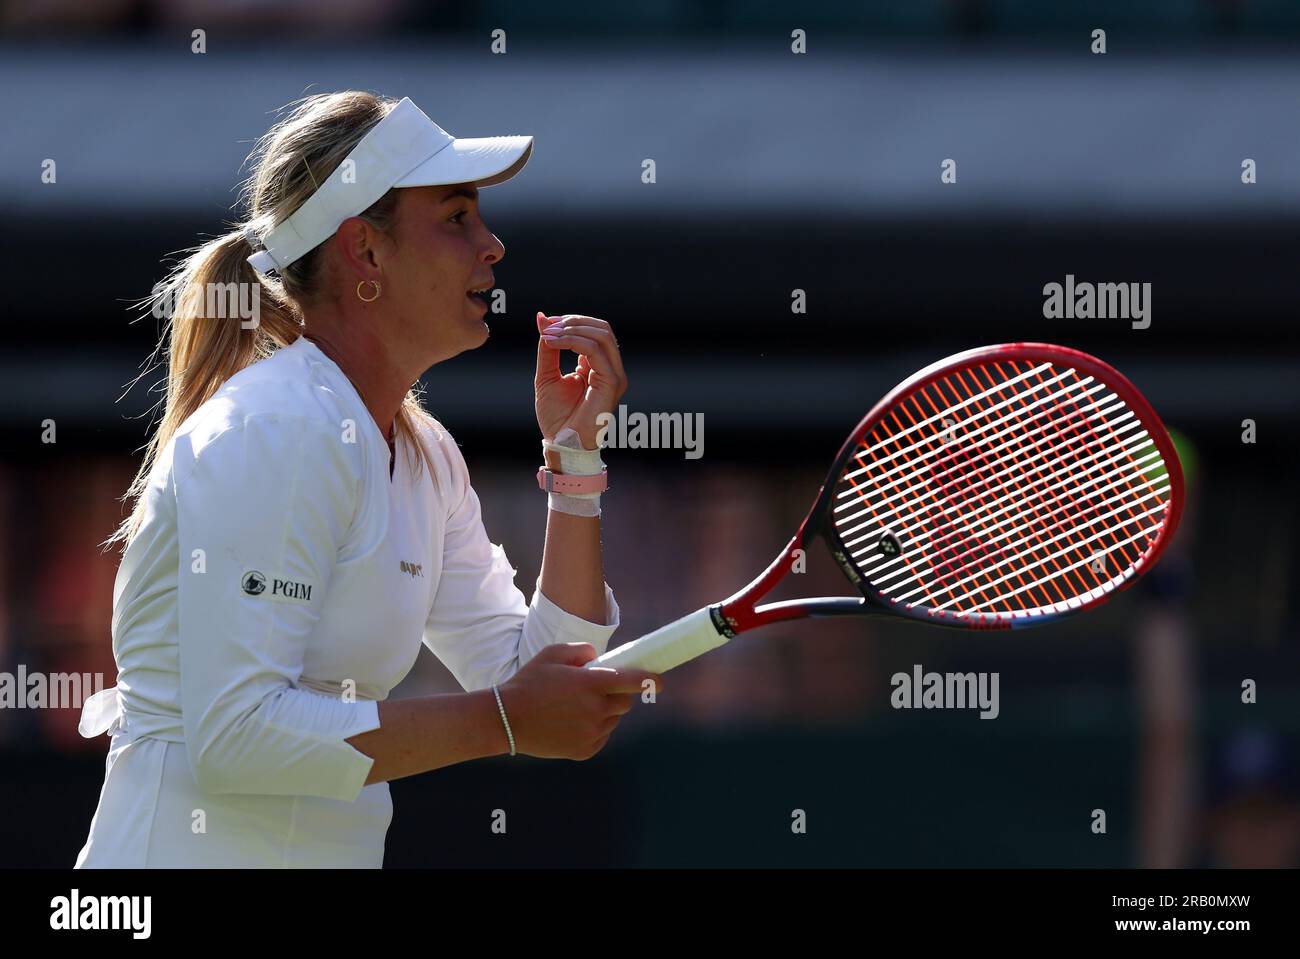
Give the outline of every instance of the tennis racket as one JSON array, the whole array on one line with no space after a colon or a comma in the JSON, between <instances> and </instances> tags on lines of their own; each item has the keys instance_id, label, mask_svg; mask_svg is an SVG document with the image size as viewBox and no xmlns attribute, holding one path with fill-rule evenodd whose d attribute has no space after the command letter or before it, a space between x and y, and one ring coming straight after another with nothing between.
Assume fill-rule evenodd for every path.
<instances>
[{"instance_id":1,"label":"tennis racket","mask_svg":"<svg viewBox=\"0 0 1300 959\"><path fill-rule=\"evenodd\" d=\"M1184 492L1180 464L1170 437L1148 402L1125 377L1098 359L1073 349L1048 344L1016 343L979 348L948 357L914 374L872 408L847 438L800 529L766 570L738 593L613 650L587 664L664 672L761 625L807 617L889 615L950 627L987 630L1031 627L1097 606L1153 566L1178 527ZM861 595L758 603L804 558L811 540L820 534L836 562Z\"/></svg>"}]
</instances>

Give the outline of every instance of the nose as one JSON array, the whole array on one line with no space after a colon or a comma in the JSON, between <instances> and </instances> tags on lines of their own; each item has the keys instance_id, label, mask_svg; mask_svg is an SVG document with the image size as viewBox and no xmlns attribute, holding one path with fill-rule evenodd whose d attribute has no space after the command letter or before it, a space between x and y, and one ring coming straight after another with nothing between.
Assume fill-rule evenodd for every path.
<instances>
[{"instance_id":1,"label":"nose","mask_svg":"<svg viewBox=\"0 0 1300 959\"><path fill-rule=\"evenodd\" d=\"M485 248L483 252L483 260L485 263L492 264L502 260L505 254L505 247L495 234L489 234L490 238L490 242Z\"/></svg>"}]
</instances>

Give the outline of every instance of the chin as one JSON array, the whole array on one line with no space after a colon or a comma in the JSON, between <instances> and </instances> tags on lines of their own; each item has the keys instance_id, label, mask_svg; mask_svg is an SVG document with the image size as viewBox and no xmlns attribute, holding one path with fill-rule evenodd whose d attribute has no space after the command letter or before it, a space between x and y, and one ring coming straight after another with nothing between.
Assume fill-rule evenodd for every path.
<instances>
[{"instance_id":1,"label":"chin","mask_svg":"<svg viewBox=\"0 0 1300 959\"><path fill-rule=\"evenodd\" d=\"M489 339L490 331L485 323L479 329L469 332L447 358L466 352L474 350L484 345Z\"/></svg>"}]
</instances>

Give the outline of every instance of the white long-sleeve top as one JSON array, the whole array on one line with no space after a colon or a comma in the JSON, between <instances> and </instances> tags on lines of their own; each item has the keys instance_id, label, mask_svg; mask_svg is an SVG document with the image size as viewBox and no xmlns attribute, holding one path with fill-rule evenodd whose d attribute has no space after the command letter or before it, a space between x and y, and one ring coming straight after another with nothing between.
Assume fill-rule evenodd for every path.
<instances>
[{"instance_id":1,"label":"white long-sleeve top","mask_svg":"<svg viewBox=\"0 0 1300 959\"><path fill-rule=\"evenodd\" d=\"M607 583L605 624L590 623L557 607L537 587L527 605L503 548L489 541L464 460L452 437L440 427L424 435L437 469L417 475L401 442L390 478L390 448L354 387L334 362L306 337L237 373L179 429L158 458L147 488L143 523L124 553L115 584L112 630L118 685L91 698L82 712L83 735L113 734L100 802L76 866L379 866L392 809L388 783L363 784L374 762L344 740L379 726L378 703L410 672L422 641L469 691L505 681L548 643L582 641L602 652L619 624L619 608Z\"/></svg>"}]
</instances>

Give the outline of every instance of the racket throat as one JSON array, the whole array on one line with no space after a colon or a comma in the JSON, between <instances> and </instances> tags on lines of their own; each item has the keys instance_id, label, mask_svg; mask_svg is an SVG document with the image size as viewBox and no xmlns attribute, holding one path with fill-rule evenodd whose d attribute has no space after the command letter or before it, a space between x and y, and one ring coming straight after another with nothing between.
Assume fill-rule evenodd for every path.
<instances>
[{"instance_id":1,"label":"racket throat","mask_svg":"<svg viewBox=\"0 0 1300 959\"><path fill-rule=\"evenodd\" d=\"M804 528L802 527L766 569L745 587L721 603L709 608L710 615L720 634L729 638L763 623L756 613L758 601L770 592L793 569L795 562L804 559Z\"/></svg>"}]
</instances>

